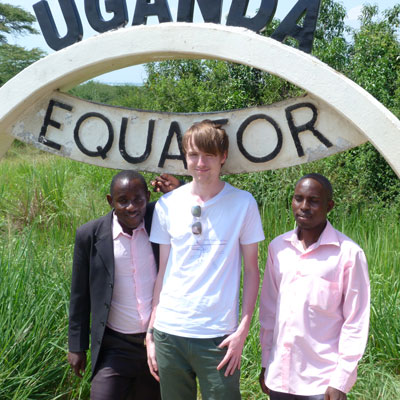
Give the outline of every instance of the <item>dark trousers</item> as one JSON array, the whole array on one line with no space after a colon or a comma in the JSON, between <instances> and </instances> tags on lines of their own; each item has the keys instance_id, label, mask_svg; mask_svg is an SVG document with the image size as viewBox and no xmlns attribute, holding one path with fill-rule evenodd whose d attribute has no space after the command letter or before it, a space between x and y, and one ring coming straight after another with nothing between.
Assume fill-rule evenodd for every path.
<instances>
[{"instance_id":1,"label":"dark trousers","mask_svg":"<svg viewBox=\"0 0 400 400\"><path fill-rule=\"evenodd\" d=\"M91 387L91 400L161 400L159 385L150 373L147 363L147 358L146 349L144 343L145 334L125 335L107 328L106 329L100 351L98 365L94 374Z\"/></svg>"},{"instance_id":2,"label":"dark trousers","mask_svg":"<svg viewBox=\"0 0 400 400\"><path fill-rule=\"evenodd\" d=\"M220 349L219 346L226 336L220 337L203 339L182 337L169 334L154 329L154 338L163 400L197 400L197 378L203 400L240 400L240 371L236 370L234 374L227 377L223 376L227 367L217 371L217 367L227 352L226 348Z\"/></svg>"},{"instance_id":3,"label":"dark trousers","mask_svg":"<svg viewBox=\"0 0 400 400\"><path fill-rule=\"evenodd\" d=\"M271 390L270 393L270 400L324 400L324 394L319 395L305 396L292 394L277 392Z\"/></svg>"}]
</instances>

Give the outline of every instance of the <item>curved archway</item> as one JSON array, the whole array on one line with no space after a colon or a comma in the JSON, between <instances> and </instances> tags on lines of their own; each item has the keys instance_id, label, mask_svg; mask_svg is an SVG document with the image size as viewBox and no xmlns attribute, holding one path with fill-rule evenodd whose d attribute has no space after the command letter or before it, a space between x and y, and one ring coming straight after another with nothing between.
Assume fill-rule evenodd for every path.
<instances>
[{"instance_id":1,"label":"curved archway","mask_svg":"<svg viewBox=\"0 0 400 400\"><path fill-rule=\"evenodd\" d=\"M372 96L356 84L314 57L269 38L258 35L245 29L211 24L166 23L154 26L134 26L96 36L71 46L40 60L23 71L4 85L0 90L0 156L4 155L14 138L8 134L9 128L17 121L23 110L56 89L65 90L77 84L104 73L129 66L163 59L190 58L196 59L203 58L226 60L260 69L283 78L304 89L337 111L341 116L359 129L386 159L396 173L400 177L400 121L388 110Z\"/></svg>"}]
</instances>

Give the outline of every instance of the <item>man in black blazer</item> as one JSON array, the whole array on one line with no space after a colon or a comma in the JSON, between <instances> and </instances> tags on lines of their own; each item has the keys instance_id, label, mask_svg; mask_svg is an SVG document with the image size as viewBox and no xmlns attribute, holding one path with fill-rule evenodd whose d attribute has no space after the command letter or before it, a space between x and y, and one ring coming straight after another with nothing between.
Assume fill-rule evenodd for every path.
<instances>
[{"instance_id":1,"label":"man in black blazer","mask_svg":"<svg viewBox=\"0 0 400 400\"><path fill-rule=\"evenodd\" d=\"M151 307L151 297L158 261L158 245L152 244L148 240L155 203L149 203L150 194L143 176L134 171L121 171L112 179L108 201L113 210L103 217L86 223L77 230L74 253L69 318L69 347L68 360L75 374L81 377L86 367L86 351L89 347L89 334L91 334L92 381L91 398L95 400L116 400L120 399L153 400L160 398L158 383L149 373L144 339L150 314L146 315L146 307ZM162 191L168 191L179 185L175 178L167 176L168 185L156 184ZM132 281L132 294L127 279ZM134 287L137 283L143 287Z\"/></svg>"}]
</instances>

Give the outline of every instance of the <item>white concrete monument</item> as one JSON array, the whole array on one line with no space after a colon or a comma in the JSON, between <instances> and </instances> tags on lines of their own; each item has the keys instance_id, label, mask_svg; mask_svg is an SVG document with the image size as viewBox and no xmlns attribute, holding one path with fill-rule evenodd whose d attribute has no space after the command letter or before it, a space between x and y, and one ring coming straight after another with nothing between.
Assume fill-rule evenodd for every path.
<instances>
[{"instance_id":1,"label":"white concrete monument","mask_svg":"<svg viewBox=\"0 0 400 400\"><path fill-rule=\"evenodd\" d=\"M80 161L107 167L182 174L186 171L180 145L181 136L192 123L207 118L221 122L230 137L230 154L224 169L224 173L238 173L280 168L316 160L370 141L400 177L400 121L372 96L352 81L310 55L243 28L212 24L165 23L154 26L135 26L104 33L67 47L31 65L0 88L0 157L5 153L15 138L31 144L41 149ZM66 90L80 83L104 73L128 66L154 61L181 58L226 60L260 69L280 77L306 90L307 96L271 105L227 112L178 114L133 110L86 102L65 94Z\"/></svg>"}]
</instances>

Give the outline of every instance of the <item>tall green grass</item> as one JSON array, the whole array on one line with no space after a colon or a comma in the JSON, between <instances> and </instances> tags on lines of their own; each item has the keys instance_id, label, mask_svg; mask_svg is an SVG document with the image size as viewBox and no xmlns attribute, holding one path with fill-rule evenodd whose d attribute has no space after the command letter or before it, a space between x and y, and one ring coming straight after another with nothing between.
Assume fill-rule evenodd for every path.
<instances>
[{"instance_id":1,"label":"tall green grass","mask_svg":"<svg viewBox=\"0 0 400 400\"><path fill-rule=\"evenodd\" d=\"M13 150L0 164L0 399L89 399L89 373L81 380L73 376L66 361L69 290L75 229L81 224L106 212L109 208L105 199L111 178L115 172L46 155L24 148ZM360 365L358 381L349 396L350 400L382 399L387 400L400 399L400 276L400 237L399 210L362 208L354 208L351 213L333 212L330 221L364 248L368 259L371 282L372 298L370 334L366 353ZM294 223L287 199L293 182L287 182L282 188L285 192L285 196L270 197L260 205L267 240L260 246L260 265L262 274L267 256L267 244L276 235L293 228ZM260 360L258 309L256 309L248 340L245 345L242 364L241 386L244 399L264 399L258 384Z\"/></svg>"}]
</instances>

